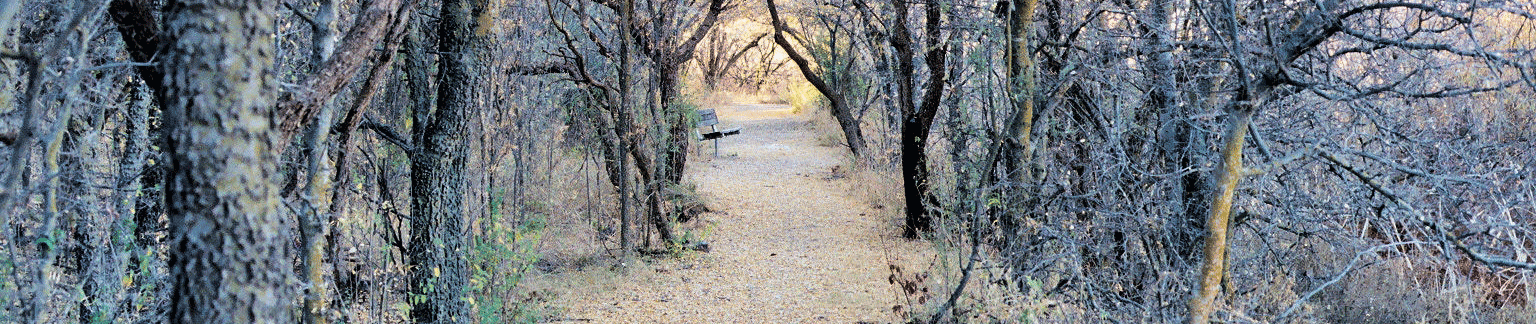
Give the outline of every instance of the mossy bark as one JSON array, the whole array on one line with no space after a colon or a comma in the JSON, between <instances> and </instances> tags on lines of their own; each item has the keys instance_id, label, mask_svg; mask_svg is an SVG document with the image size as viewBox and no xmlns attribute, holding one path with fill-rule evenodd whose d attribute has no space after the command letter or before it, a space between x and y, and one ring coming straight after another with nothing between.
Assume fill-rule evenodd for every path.
<instances>
[{"instance_id":1,"label":"mossy bark","mask_svg":"<svg viewBox=\"0 0 1536 324\"><path fill-rule=\"evenodd\" d=\"M408 251L410 267L409 273L412 322L419 323L466 323L472 321L466 290L468 280L465 203L468 138L473 138L478 129L468 125L478 106L482 53L489 29L479 17L489 10L488 0L449 0L442 3L438 30L439 50L439 75L435 109L428 120L422 121L428 115L418 110L415 127L421 127L412 158L411 179L411 237Z\"/></svg>"},{"instance_id":2,"label":"mossy bark","mask_svg":"<svg viewBox=\"0 0 1536 324\"><path fill-rule=\"evenodd\" d=\"M173 285L169 320L173 323L275 323L291 321L293 298L291 257L288 252L283 213L273 179L277 177L272 114L278 92L274 66L274 2L224 0L175 1L169 5L168 38L160 69L165 72L165 137L169 159L165 190L171 240L169 267Z\"/></svg>"},{"instance_id":3,"label":"mossy bark","mask_svg":"<svg viewBox=\"0 0 1536 324\"><path fill-rule=\"evenodd\" d=\"M1227 253L1228 225L1235 192L1243 174L1242 159L1242 151L1245 144L1246 131L1253 115L1253 109L1249 107L1241 107L1231 115L1227 128L1226 142L1222 152L1222 164L1216 175L1216 188L1206 221L1207 235L1205 239L1204 261L1199 279L1200 284L1195 296L1190 302L1190 323L1206 324L1215 308L1215 298L1220 293L1221 283L1226 269Z\"/></svg>"},{"instance_id":4,"label":"mossy bark","mask_svg":"<svg viewBox=\"0 0 1536 324\"><path fill-rule=\"evenodd\" d=\"M1035 73L1035 63L1030 53L1029 38L1033 31L1033 17L1037 7L1037 0L1013 0L1012 11L1008 19L1009 44L1008 51L1009 96L1016 112L1010 123L1010 157L1017 170L1009 170L1015 182L1024 183L1033 177L1030 171L1030 161L1033 157L1033 147L1030 143L1035 111L1034 100L1036 86Z\"/></svg>"}]
</instances>

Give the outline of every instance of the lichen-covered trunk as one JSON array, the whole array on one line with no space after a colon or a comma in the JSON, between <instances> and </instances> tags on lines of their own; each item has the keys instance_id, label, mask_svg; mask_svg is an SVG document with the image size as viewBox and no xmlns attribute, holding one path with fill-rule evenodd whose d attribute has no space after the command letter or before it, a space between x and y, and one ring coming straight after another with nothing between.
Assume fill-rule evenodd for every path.
<instances>
[{"instance_id":1,"label":"lichen-covered trunk","mask_svg":"<svg viewBox=\"0 0 1536 324\"><path fill-rule=\"evenodd\" d=\"M1220 291L1220 284L1226 268L1227 232L1233 198L1243 173L1241 158L1246 136L1246 131L1253 115L1253 107L1245 107L1234 110L1229 119L1222 153L1222 164L1216 175L1216 186L1205 223L1207 234L1204 244L1204 260L1199 279L1199 287L1194 298L1190 302L1190 324L1206 324L1215 308L1215 299Z\"/></svg>"},{"instance_id":2,"label":"lichen-covered trunk","mask_svg":"<svg viewBox=\"0 0 1536 324\"><path fill-rule=\"evenodd\" d=\"M326 194L331 184L327 173L333 171L324 164L328 153L327 147L335 106L323 99L313 122L306 131L300 156L305 159L305 190L300 193L300 214L298 220L300 232L302 276L307 288L304 294L302 323L325 323L323 311L326 307L328 285L324 279L324 254L327 244L328 220L322 213L329 210L330 196ZM319 70L320 65L330 58L335 49L337 12L335 0L321 0L319 9L311 26L312 32L311 60L312 70Z\"/></svg>"},{"instance_id":3,"label":"lichen-covered trunk","mask_svg":"<svg viewBox=\"0 0 1536 324\"><path fill-rule=\"evenodd\" d=\"M1029 47L1029 38L1032 34L1033 18L1037 5L1037 0L1013 0L1011 13L1008 19L1008 61L1009 95L1015 113L1010 122L1009 134L1010 148L1010 162L1016 169L1010 170L1013 181L1020 183L1028 182L1032 177L1030 161L1033 157L1033 146L1031 142L1032 124L1035 118L1034 100L1036 84L1034 72L1035 66Z\"/></svg>"},{"instance_id":4,"label":"lichen-covered trunk","mask_svg":"<svg viewBox=\"0 0 1536 324\"><path fill-rule=\"evenodd\" d=\"M442 3L438 33L439 47L439 74L436 107L429 120L420 125L424 128L412 159L411 182L412 208L409 279L412 302L411 319L418 323L463 323L472 321L469 304L465 298L468 272L466 254L467 250L464 205L465 179L464 174L467 170L468 138L473 138L477 129L469 127L469 121L477 108L481 48L489 26L480 26L481 15L486 14L486 2L474 0L447 0Z\"/></svg>"},{"instance_id":5,"label":"lichen-covered trunk","mask_svg":"<svg viewBox=\"0 0 1536 324\"><path fill-rule=\"evenodd\" d=\"M165 75L165 139L169 160L165 186L171 238L169 267L172 280L170 319L171 323L278 323L291 321L293 299L291 270L283 213L272 178L276 177L276 157L273 152L273 109L278 91L274 70L274 3L269 1L193 0L170 3L166 51L160 62Z\"/></svg>"}]
</instances>

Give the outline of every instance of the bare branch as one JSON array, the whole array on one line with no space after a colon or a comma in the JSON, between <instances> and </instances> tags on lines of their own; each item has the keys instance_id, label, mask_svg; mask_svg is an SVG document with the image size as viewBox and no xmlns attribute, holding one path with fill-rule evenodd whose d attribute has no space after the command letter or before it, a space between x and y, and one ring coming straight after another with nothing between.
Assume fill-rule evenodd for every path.
<instances>
[{"instance_id":1,"label":"bare branch","mask_svg":"<svg viewBox=\"0 0 1536 324\"><path fill-rule=\"evenodd\" d=\"M1446 11L1438 7L1420 3L1396 2L1385 2L1383 3L1376 3L1353 8L1339 15L1339 19L1346 19L1369 11L1380 10L1385 10L1399 8L1408 8L1433 13L1439 16L1451 19L1464 24L1472 24L1471 18Z\"/></svg>"},{"instance_id":2,"label":"bare branch","mask_svg":"<svg viewBox=\"0 0 1536 324\"><path fill-rule=\"evenodd\" d=\"M1461 177L1439 175L1430 173L1426 171L1413 168L1400 164L1394 161L1372 153L1356 150L1347 150L1349 153L1371 159L1403 172L1417 176L1437 179L1468 184L1480 187L1488 187L1483 182Z\"/></svg>"},{"instance_id":3,"label":"bare branch","mask_svg":"<svg viewBox=\"0 0 1536 324\"><path fill-rule=\"evenodd\" d=\"M372 116L365 116L362 122L358 127L360 129L367 129L373 131L386 141L395 145L405 152L415 152L414 147L409 140L402 136L391 127L380 123L376 122Z\"/></svg>"},{"instance_id":4,"label":"bare branch","mask_svg":"<svg viewBox=\"0 0 1536 324\"><path fill-rule=\"evenodd\" d=\"M320 26L320 24L307 14L300 10L294 7L291 3L283 2L283 6L291 11L298 17L306 23L312 27Z\"/></svg>"},{"instance_id":5,"label":"bare branch","mask_svg":"<svg viewBox=\"0 0 1536 324\"><path fill-rule=\"evenodd\" d=\"M1465 57L1486 59L1504 65L1516 67L1525 67L1528 65L1516 62L1499 55L1489 52L1469 50L1457 48L1447 44L1437 43L1426 43L1414 42L1403 39L1390 39L1383 37L1369 34L1340 24L1339 28L1343 33L1369 42L1393 46L1407 49L1418 50L1425 50L1445 52Z\"/></svg>"},{"instance_id":6,"label":"bare branch","mask_svg":"<svg viewBox=\"0 0 1536 324\"><path fill-rule=\"evenodd\" d=\"M1437 239L1452 245L1473 259L1491 267L1496 266L1536 270L1536 263L1519 262L1505 258L1493 257L1476 251L1466 245L1461 238L1454 236L1436 221L1414 208L1393 191L1380 184L1375 178L1365 174L1355 167L1335 154L1325 150L1318 150L1322 156L1337 166L1344 169L1359 179L1370 187L1413 215L1417 221L1434 232Z\"/></svg>"},{"instance_id":7,"label":"bare branch","mask_svg":"<svg viewBox=\"0 0 1536 324\"><path fill-rule=\"evenodd\" d=\"M318 73L303 82L304 90L284 94L276 111L276 120L279 124L279 140L275 142L274 149L280 151L302 130L304 125L313 119L318 107L328 101L348 85L350 81L374 55L370 55L376 45L386 37L403 37L402 34L389 35L396 25L403 24L414 10L416 0L375 0L356 15L356 23L347 33L330 59L323 63Z\"/></svg>"},{"instance_id":8,"label":"bare branch","mask_svg":"<svg viewBox=\"0 0 1536 324\"><path fill-rule=\"evenodd\" d=\"M554 62L549 62L542 64L535 65L529 64L524 64L519 62L515 62L507 69L507 73L515 75L536 75L559 74L571 74L575 73L572 67L566 64Z\"/></svg>"}]
</instances>

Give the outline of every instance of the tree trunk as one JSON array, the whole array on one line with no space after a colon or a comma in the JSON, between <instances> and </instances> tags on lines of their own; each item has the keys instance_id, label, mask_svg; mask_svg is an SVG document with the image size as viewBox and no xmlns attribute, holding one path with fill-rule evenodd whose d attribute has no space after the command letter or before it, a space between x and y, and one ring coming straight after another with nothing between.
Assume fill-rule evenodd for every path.
<instances>
[{"instance_id":1,"label":"tree trunk","mask_svg":"<svg viewBox=\"0 0 1536 324\"><path fill-rule=\"evenodd\" d=\"M1203 324L1208 323L1210 315L1214 312L1216 295L1220 292L1220 284L1226 268L1227 232L1227 225L1230 218L1231 207L1237 186L1242 176L1242 166L1241 157L1246 135L1247 128L1253 115L1253 107L1242 107L1232 112L1228 123L1226 141L1222 153L1222 164L1216 175L1216 191L1211 201L1208 215L1205 225L1207 230L1204 253L1205 259L1199 279L1199 288L1190 303L1190 324Z\"/></svg>"},{"instance_id":2,"label":"tree trunk","mask_svg":"<svg viewBox=\"0 0 1536 324\"><path fill-rule=\"evenodd\" d=\"M1205 224L1204 257L1195 295L1189 302L1189 324L1206 324L1216 308L1216 298L1221 289L1221 284L1227 268L1228 228L1235 191L1243 176L1242 155L1248 128L1255 113L1269 97L1276 84L1261 76L1277 72L1281 65L1264 64L1251 70L1242 51L1238 51L1238 30L1237 9L1234 2L1228 1L1217 5L1213 21L1220 40L1232 51L1227 53L1237 85L1237 91L1226 108L1228 123L1221 153L1222 163L1214 175L1215 182ZM1301 52L1321 41L1320 37L1306 47L1298 43L1285 44L1276 54L1283 64L1295 59ZM1254 72L1260 78L1250 78L1250 72ZM1318 23L1313 29L1326 26Z\"/></svg>"},{"instance_id":3,"label":"tree trunk","mask_svg":"<svg viewBox=\"0 0 1536 324\"><path fill-rule=\"evenodd\" d=\"M668 127L660 147L665 148L656 158L659 168L657 178L664 179L665 183L657 185L670 185L680 183L685 166L688 152L693 142L690 135L692 126L690 122L692 111L682 111L676 102L680 89L681 72L684 64L693 58L697 46L711 31L726 8L725 0L710 0L703 18L686 39L674 46L669 42L654 43L646 52L650 53L656 78L658 78L658 93L660 109ZM673 15L661 14L663 18L654 20L655 25L659 28L668 24L665 18Z\"/></svg>"},{"instance_id":4,"label":"tree trunk","mask_svg":"<svg viewBox=\"0 0 1536 324\"><path fill-rule=\"evenodd\" d=\"M1010 146L1010 162L1014 169L1009 171L1014 182L1024 183L1033 178L1032 172L1033 146L1031 142L1032 125L1035 118L1034 100L1036 83L1034 70L1035 64L1030 51L1029 39L1032 35L1033 18L1037 4L1037 0L1013 0L1011 13L1008 20L1009 45L1008 50L1008 73L1010 88L1009 94L1015 113L1010 122L1009 136Z\"/></svg>"},{"instance_id":5,"label":"tree trunk","mask_svg":"<svg viewBox=\"0 0 1536 324\"><path fill-rule=\"evenodd\" d=\"M658 62L653 65L656 74L662 115L667 121L666 136L662 137L661 147L670 149L661 150L656 158L661 169L657 170L660 179L665 180L667 184L675 184L681 182L687 155L693 143L690 139L691 127L690 120L692 111L681 111L679 106L675 104L678 95L681 61L675 62L670 59L663 62Z\"/></svg>"},{"instance_id":6,"label":"tree trunk","mask_svg":"<svg viewBox=\"0 0 1536 324\"><path fill-rule=\"evenodd\" d=\"M170 321L174 323L288 323L294 296L283 213L272 179L277 175L272 115L278 91L274 70L274 3L265 1L193 0L170 3L166 51L161 66L165 73L166 143L170 159L165 186L172 241L169 266L173 282Z\"/></svg>"},{"instance_id":7,"label":"tree trunk","mask_svg":"<svg viewBox=\"0 0 1536 324\"><path fill-rule=\"evenodd\" d=\"M707 91L713 91L717 89L721 80L727 75L740 59L744 57L747 52L758 46L761 39L768 34L760 34L731 54L727 55L729 43L724 33L713 33L708 37L709 43L705 45L708 52L703 59L698 60L703 80Z\"/></svg>"},{"instance_id":8,"label":"tree trunk","mask_svg":"<svg viewBox=\"0 0 1536 324\"><path fill-rule=\"evenodd\" d=\"M328 285L324 279L324 253L327 244L328 220L321 210L329 211L330 196L326 194L331 185L326 173L334 171L324 165L328 153L326 145L330 134L335 106L328 100L321 100L313 122L306 131L299 156L305 160L304 190L299 196L300 212L298 219L300 232L302 276L307 288L304 292L302 323L325 323L323 311L326 307ZM318 12L313 16L311 55L311 72L316 72L334 51L336 42L336 23L337 17L336 0L320 0Z\"/></svg>"},{"instance_id":9,"label":"tree trunk","mask_svg":"<svg viewBox=\"0 0 1536 324\"><path fill-rule=\"evenodd\" d=\"M1141 52L1147 59L1145 78L1149 86L1144 110L1156 116L1156 140L1157 158L1161 159L1165 172L1172 174L1181 173L1185 168L1194 167L1197 161L1195 134L1187 118L1195 113L1193 105L1179 105L1176 99L1175 78L1178 74L1172 49L1175 33L1172 24L1172 14L1177 8L1174 0L1155 0L1147 4L1142 32L1146 35ZM1167 253L1180 260L1190 261L1195 258L1200 245L1199 233L1205 216L1201 207L1206 201L1204 172L1183 172L1173 188L1168 188L1169 198L1175 202L1166 218L1166 227L1160 230L1168 237Z\"/></svg>"},{"instance_id":10,"label":"tree trunk","mask_svg":"<svg viewBox=\"0 0 1536 324\"><path fill-rule=\"evenodd\" d=\"M631 194L632 189L629 172L630 164L625 151L634 144L629 136L617 136L618 129L611 118L603 119L604 130L609 133L604 142L613 144L613 148L607 152L609 156L610 177L616 187L620 198L620 230L621 262L627 262L634 247L631 238L632 220L631 213L634 200ZM615 108L626 116L634 108L628 97L631 92L632 53L635 46L632 35L620 33L620 63L618 77L618 96ZM634 22L634 1L626 0L621 6L620 15L624 26L632 26ZM633 120L625 120L625 127L633 127Z\"/></svg>"},{"instance_id":11,"label":"tree trunk","mask_svg":"<svg viewBox=\"0 0 1536 324\"><path fill-rule=\"evenodd\" d=\"M392 23L389 36L386 38L383 51L379 52L369 73L348 111L337 126L340 130L335 141L334 170L332 181L332 188L346 188L348 179L352 176L351 160L348 155L352 137L360 125L362 116L368 110L368 105L388 78L394 77L394 62L405 35L409 31L411 13L415 12L415 1L407 1L399 10ZM356 274L338 262L343 258L338 244L340 231L333 229L326 234L325 242L329 242L326 253L330 255L333 287L336 291L335 299L342 301L354 301L357 294ZM347 190L332 190L327 223L336 225L338 216L342 214L348 205L345 201Z\"/></svg>"},{"instance_id":12,"label":"tree trunk","mask_svg":"<svg viewBox=\"0 0 1536 324\"><path fill-rule=\"evenodd\" d=\"M471 321L470 307L464 299L468 273L466 255L467 251L464 206L465 176L468 152L467 138L473 138L477 129L469 127L469 121L477 107L481 47L490 26L480 26L481 21L489 22L486 2L473 0L446 0L442 4L438 34L440 56L437 106L428 122L416 124L424 127L420 141L415 144L419 152L412 157L411 181L412 209L410 255L410 293L414 298L411 316L416 323L461 323Z\"/></svg>"},{"instance_id":13,"label":"tree trunk","mask_svg":"<svg viewBox=\"0 0 1536 324\"><path fill-rule=\"evenodd\" d=\"M925 91L920 105L914 102L914 51L912 47L910 32L907 26L907 5L905 0L892 0L897 15L893 22L894 34L891 39L891 43L896 52L898 68L898 99L902 115L901 134L901 159L906 210L905 215L904 237L911 239L918 238L920 234L932 230L932 217L927 211L925 200L930 200L929 181L926 146L931 127L936 116L946 81L945 62L948 50L940 42L941 4L929 3L925 9L925 63L929 73L928 87Z\"/></svg>"}]
</instances>

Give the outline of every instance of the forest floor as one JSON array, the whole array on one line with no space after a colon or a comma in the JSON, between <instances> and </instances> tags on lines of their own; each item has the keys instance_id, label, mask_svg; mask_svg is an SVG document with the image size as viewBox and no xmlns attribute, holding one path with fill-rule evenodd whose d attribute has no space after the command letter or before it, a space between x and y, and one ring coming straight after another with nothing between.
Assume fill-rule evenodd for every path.
<instances>
[{"instance_id":1,"label":"forest floor","mask_svg":"<svg viewBox=\"0 0 1536 324\"><path fill-rule=\"evenodd\" d=\"M891 283L892 265L922 270L933 255L928 244L899 238L897 213L853 194L862 183L848 176L845 149L824 144L807 114L793 114L786 105L736 104L717 108L722 127L742 126L742 134L723 139L717 158L712 143L701 142L687 170L686 180L698 184L697 191L711 210L684 227L684 232L709 242L710 252L688 252L679 257L638 257L624 267L597 264L572 270L530 274L523 287L545 291L556 322L635 323L882 323L899 321L914 298Z\"/></svg>"}]
</instances>

